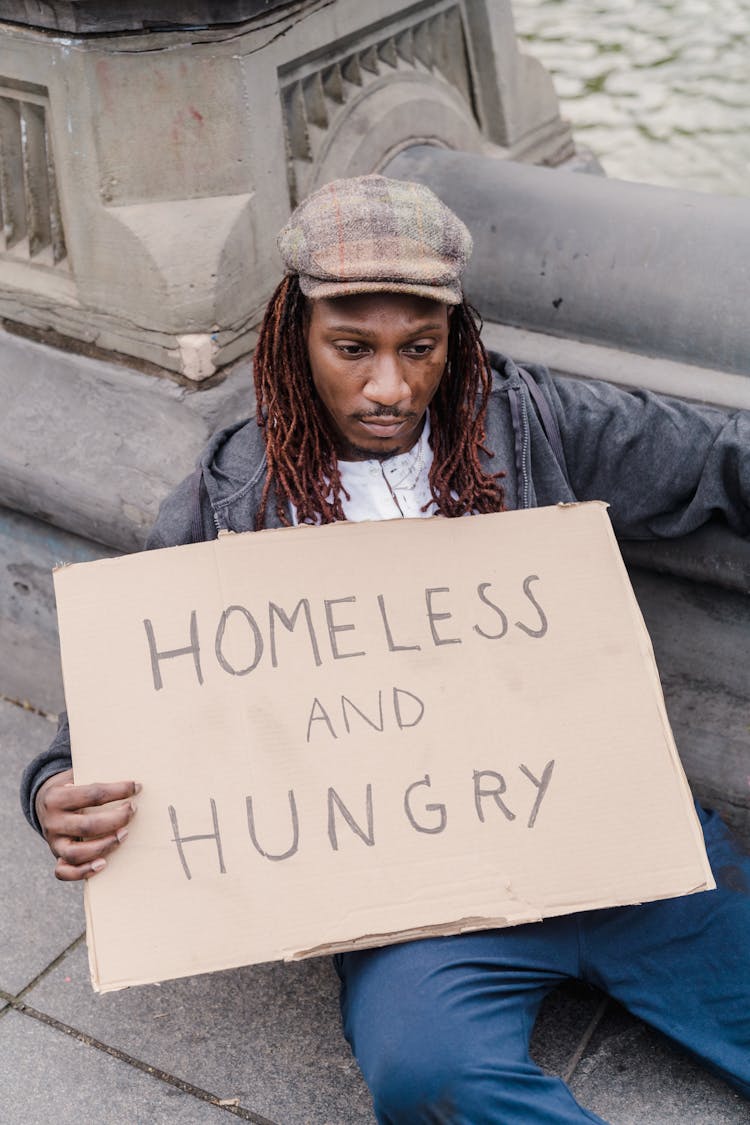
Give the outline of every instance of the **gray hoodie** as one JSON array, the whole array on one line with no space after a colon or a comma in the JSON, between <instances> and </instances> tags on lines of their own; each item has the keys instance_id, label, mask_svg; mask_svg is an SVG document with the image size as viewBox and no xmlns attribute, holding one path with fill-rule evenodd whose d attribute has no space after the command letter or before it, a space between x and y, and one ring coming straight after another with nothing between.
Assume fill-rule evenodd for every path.
<instances>
[{"instance_id":1,"label":"gray hoodie","mask_svg":"<svg viewBox=\"0 0 750 1125\"><path fill-rule=\"evenodd\" d=\"M511 360L493 354L493 386L488 407L486 453L482 455L483 467L490 472L504 471L503 485L508 509L596 499L608 501L615 534L622 539L674 538L695 530L713 516L721 515L739 535L750 535L750 412L728 413L720 409L664 398L645 391L626 392L604 383L551 377L544 367L527 367L525 379ZM252 531L267 470L263 434L253 419L218 431L202 454L198 469L164 500L145 547L153 549L215 538L220 530ZM34 805L37 790L49 776L71 767L69 728L64 712L53 744L26 767L21 786L21 803L28 821L39 831ZM273 498L268 506L267 527L278 526Z\"/></svg>"}]
</instances>

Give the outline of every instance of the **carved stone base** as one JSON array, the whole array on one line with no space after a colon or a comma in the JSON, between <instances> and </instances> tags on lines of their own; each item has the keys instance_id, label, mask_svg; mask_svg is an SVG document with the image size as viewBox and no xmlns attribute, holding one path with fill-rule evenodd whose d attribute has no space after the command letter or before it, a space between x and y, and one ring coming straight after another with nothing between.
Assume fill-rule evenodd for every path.
<instances>
[{"instance_id":1,"label":"carved stone base","mask_svg":"<svg viewBox=\"0 0 750 1125\"><path fill-rule=\"evenodd\" d=\"M237 1L231 8L254 17L229 26L64 38L17 24L0 24L0 152L0 204L4 234L0 239L0 317L68 336L181 373L197 382L251 349L261 312L282 273L274 238L298 200L329 178L378 170L404 148L416 143L554 164L571 152L570 132L560 117L550 79L538 65L518 54L508 0L423 0L405 8L396 0L379 0L367 5L337 0L298 0L261 6ZM101 14L108 5L75 3L42 5L16 0L12 12L42 9L58 20ZM118 6L127 18L149 4Z\"/></svg>"}]
</instances>

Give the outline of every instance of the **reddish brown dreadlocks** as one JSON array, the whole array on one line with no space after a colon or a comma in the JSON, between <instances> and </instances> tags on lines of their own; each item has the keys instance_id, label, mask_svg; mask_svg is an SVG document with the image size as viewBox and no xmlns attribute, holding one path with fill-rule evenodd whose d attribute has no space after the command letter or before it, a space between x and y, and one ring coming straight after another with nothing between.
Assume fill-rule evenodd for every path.
<instances>
[{"instance_id":1,"label":"reddish brown dreadlocks","mask_svg":"<svg viewBox=\"0 0 750 1125\"><path fill-rule=\"evenodd\" d=\"M328 523L345 519L341 498L342 484L333 440L326 414L316 393L310 372L305 333L306 306L296 275L286 275L267 306L254 357L258 424L264 428L268 469L255 529L265 526L266 511L272 496L281 525L290 525L288 502L295 506L299 523ZM429 478L432 495L440 513L448 517L504 510L504 491L498 479L504 473L486 474L479 463L479 452L485 452L485 418L491 382L490 364L479 334L478 315L465 303L455 306L450 321L447 369L430 406L431 440L434 456Z\"/></svg>"}]
</instances>

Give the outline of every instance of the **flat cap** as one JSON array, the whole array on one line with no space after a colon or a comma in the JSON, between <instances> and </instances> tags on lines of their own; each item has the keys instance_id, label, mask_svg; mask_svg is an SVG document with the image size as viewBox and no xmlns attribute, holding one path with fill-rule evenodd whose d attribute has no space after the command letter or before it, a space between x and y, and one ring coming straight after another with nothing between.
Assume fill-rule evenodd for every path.
<instances>
[{"instance_id":1,"label":"flat cap","mask_svg":"<svg viewBox=\"0 0 750 1125\"><path fill-rule=\"evenodd\" d=\"M425 185L373 175L331 181L300 203L278 236L278 245L287 273L298 274L302 293L311 298L328 298L368 292L399 292L413 294L453 305L462 302L461 276L472 251L472 237L462 221Z\"/></svg>"}]
</instances>

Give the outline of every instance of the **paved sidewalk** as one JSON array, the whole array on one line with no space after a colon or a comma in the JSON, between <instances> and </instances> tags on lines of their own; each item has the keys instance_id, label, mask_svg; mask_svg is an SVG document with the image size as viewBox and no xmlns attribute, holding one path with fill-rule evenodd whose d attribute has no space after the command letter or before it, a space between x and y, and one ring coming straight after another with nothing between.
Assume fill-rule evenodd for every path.
<instances>
[{"instance_id":1,"label":"paved sidewalk","mask_svg":"<svg viewBox=\"0 0 750 1125\"><path fill-rule=\"evenodd\" d=\"M18 777L25 762L50 741L54 728L46 718L0 699L0 751L3 757L0 799L4 843L0 857L3 894L0 951L0 1121L21 1125L77 1125L84 1120L100 1125L200 1125L227 1122L233 1117L263 1125L371 1125L374 1121L369 1096L338 1026L335 976L326 960L257 966L97 996L89 986L80 887L55 882L48 852L21 818L17 794ZM671 1048L663 1038L583 985L555 991L544 1007L534 1035L534 1055L542 1066L567 1078L580 1102L613 1125L737 1125L750 1122L750 1104Z\"/></svg>"}]
</instances>

